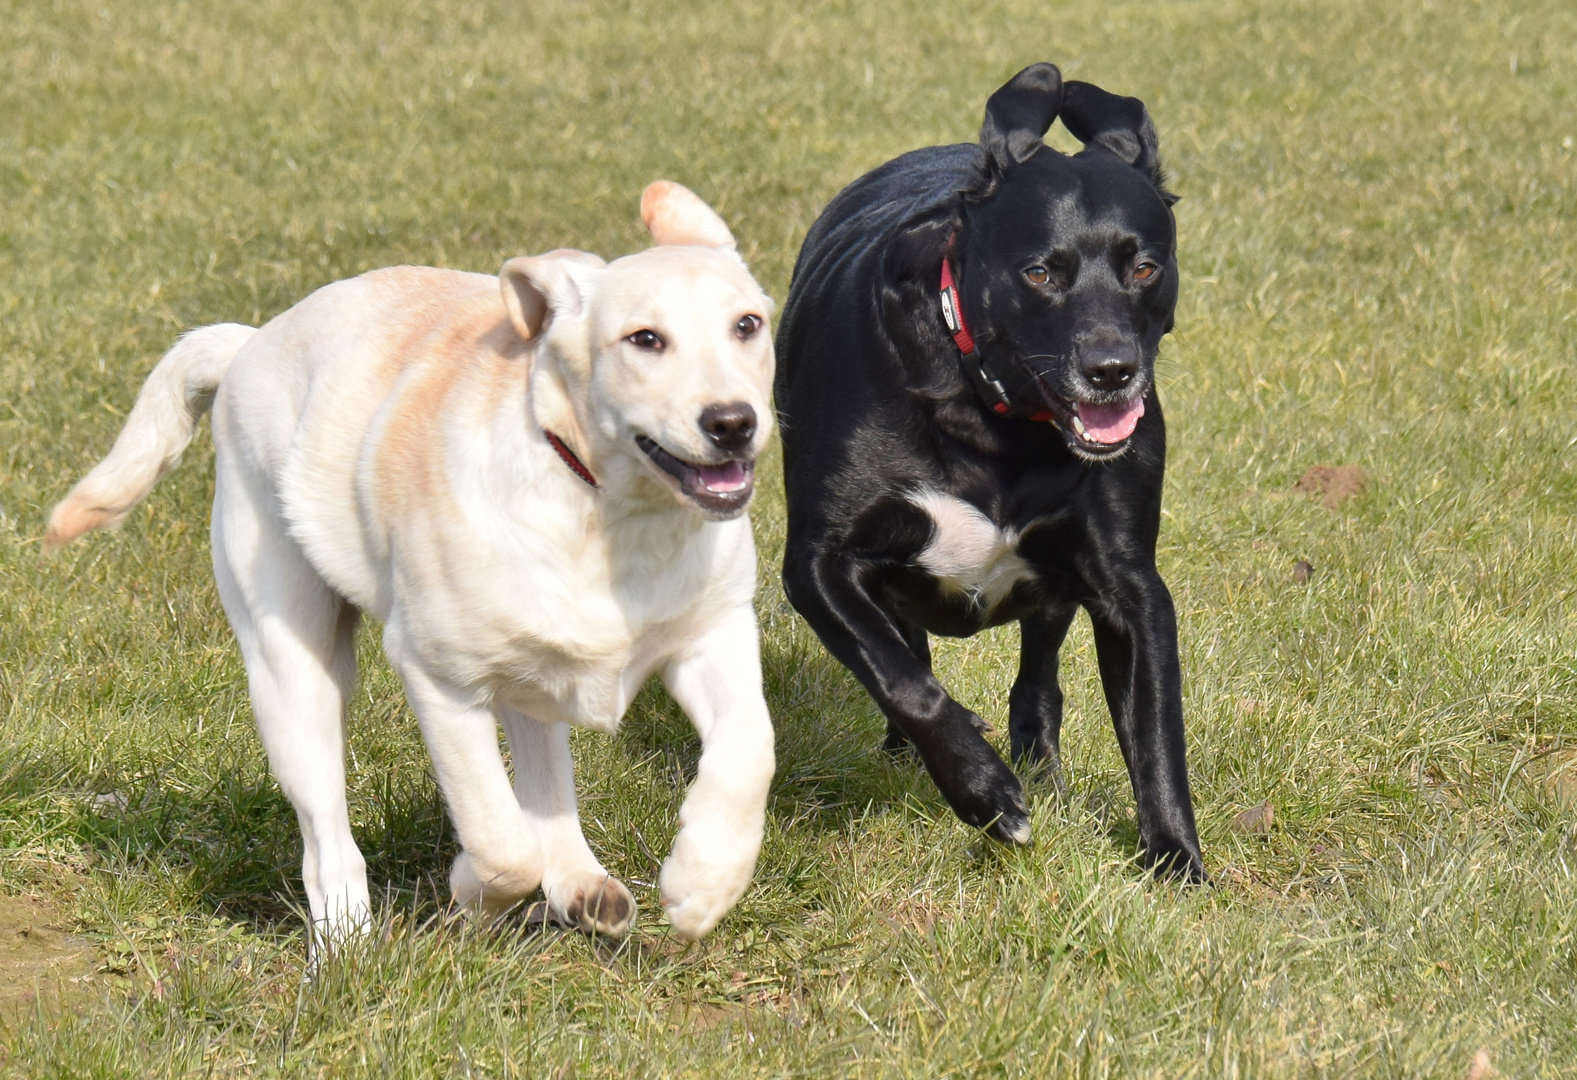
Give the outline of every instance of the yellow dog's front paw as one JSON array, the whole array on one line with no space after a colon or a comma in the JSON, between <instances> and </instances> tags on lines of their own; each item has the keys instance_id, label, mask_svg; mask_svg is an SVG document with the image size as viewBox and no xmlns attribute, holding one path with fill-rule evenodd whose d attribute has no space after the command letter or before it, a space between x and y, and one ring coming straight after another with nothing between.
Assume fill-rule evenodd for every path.
<instances>
[{"instance_id":1,"label":"yellow dog's front paw","mask_svg":"<svg viewBox=\"0 0 1577 1080\"><path fill-rule=\"evenodd\" d=\"M553 920L563 925L573 927L586 934L621 939L627 934L636 916L636 905L633 897L623 883L605 873L579 873L546 889Z\"/></svg>"},{"instance_id":2,"label":"yellow dog's front paw","mask_svg":"<svg viewBox=\"0 0 1577 1080\"><path fill-rule=\"evenodd\" d=\"M660 877L660 902L676 935L686 941L698 940L712 930L738 901L750 883L755 867L754 852L748 861L708 860L697 855L693 845L686 845L682 836L673 853L664 865Z\"/></svg>"}]
</instances>

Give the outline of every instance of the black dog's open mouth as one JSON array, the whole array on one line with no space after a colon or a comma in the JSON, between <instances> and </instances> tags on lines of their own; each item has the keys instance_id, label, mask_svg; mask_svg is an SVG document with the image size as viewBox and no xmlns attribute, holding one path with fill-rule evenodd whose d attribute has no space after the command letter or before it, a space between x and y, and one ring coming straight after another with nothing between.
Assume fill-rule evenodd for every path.
<instances>
[{"instance_id":1,"label":"black dog's open mouth","mask_svg":"<svg viewBox=\"0 0 1577 1080\"><path fill-rule=\"evenodd\" d=\"M1094 457L1112 455L1123 450L1145 412L1142 394L1124 401L1101 403L1069 401L1049 391L1044 392L1060 427L1075 451Z\"/></svg>"},{"instance_id":2,"label":"black dog's open mouth","mask_svg":"<svg viewBox=\"0 0 1577 1080\"><path fill-rule=\"evenodd\" d=\"M635 440L639 448L662 470L677 480L684 495L710 514L727 517L743 509L753 494L754 461L733 459L717 464L692 463L679 458L665 450L653 440L643 435L637 435Z\"/></svg>"}]
</instances>

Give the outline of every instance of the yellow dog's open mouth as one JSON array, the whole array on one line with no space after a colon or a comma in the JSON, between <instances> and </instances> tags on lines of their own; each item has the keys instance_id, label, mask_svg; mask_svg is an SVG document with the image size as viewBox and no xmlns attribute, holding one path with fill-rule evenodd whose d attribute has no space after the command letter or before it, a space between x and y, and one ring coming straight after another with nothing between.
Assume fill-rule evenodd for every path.
<instances>
[{"instance_id":1,"label":"yellow dog's open mouth","mask_svg":"<svg viewBox=\"0 0 1577 1080\"><path fill-rule=\"evenodd\" d=\"M659 469L671 476L678 482L682 493L709 514L721 517L732 516L744 508L753 494L754 478L754 464L752 460L732 459L719 463L693 463L677 457L646 436L637 434L635 442Z\"/></svg>"}]
</instances>

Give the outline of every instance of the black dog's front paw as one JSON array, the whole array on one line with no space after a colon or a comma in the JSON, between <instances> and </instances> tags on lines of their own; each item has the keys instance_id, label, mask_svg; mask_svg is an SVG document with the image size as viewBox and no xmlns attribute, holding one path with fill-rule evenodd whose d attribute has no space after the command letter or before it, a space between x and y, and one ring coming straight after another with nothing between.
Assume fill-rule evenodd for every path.
<instances>
[{"instance_id":1,"label":"black dog's front paw","mask_svg":"<svg viewBox=\"0 0 1577 1080\"><path fill-rule=\"evenodd\" d=\"M1029 816L1020 781L982 738L970 731L971 738L963 745L952 745L943 749L938 762L926 755L926 763L944 796L960 819L971 826L985 830L988 835L1004 843L1027 845L1031 840Z\"/></svg>"},{"instance_id":2,"label":"black dog's front paw","mask_svg":"<svg viewBox=\"0 0 1577 1080\"><path fill-rule=\"evenodd\" d=\"M1023 800L1018 798L1016 811L1003 811L984 832L991 838L1005 844L1027 846L1032 843L1032 833L1027 810L1023 805Z\"/></svg>"}]
</instances>

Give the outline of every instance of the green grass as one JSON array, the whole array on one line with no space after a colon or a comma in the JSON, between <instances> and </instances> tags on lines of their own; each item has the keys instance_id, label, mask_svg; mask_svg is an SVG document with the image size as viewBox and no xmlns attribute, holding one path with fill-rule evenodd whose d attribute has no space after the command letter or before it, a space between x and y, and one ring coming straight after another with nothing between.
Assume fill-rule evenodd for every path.
<instances>
[{"instance_id":1,"label":"green grass","mask_svg":"<svg viewBox=\"0 0 1577 1080\"><path fill-rule=\"evenodd\" d=\"M1463 1076L1481 1046L1502 1076L1577 1076L1577 362L1577 12L1564 0L977 3L391 3L0 1L0 895L53 903L91 952L90 977L48 1005L0 1019L0 1071L21 1076L1239 1076ZM780 763L757 884L709 940L685 949L664 931L651 886L696 750L684 719L660 691L642 695L618 738L576 738L587 838L643 905L640 926L621 949L514 925L490 936L441 920L436 902L453 845L412 719L369 634L352 724L351 807L386 927L304 983L296 826L252 734L242 671L209 576L205 522L213 475L206 436L122 531L42 556L46 510L106 448L150 365L185 326L270 317L326 281L405 260L493 272L507 256L571 244L611 256L643 245L634 207L642 184L663 175L691 185L726 215L764 286L781 299L799 240L825 200L865 169L916 145L973 138L987 93L1036 59L1148 101L1179 193L1183 298L1160 368L1173 448L1160 561L1180 606L1192 777L1213 890L1178 891L1135 872L1132 803L1082 625L1067 648L1069 799L1032 785L1037 847L1006 853L955 822L925 775L882 759L877 711L788 609L776 581L784 518L774 465L754 515L764 563L760 607ZM1011 630L939 646L938 669L960 699L1002 725L1018 640ZM1366 493L1333 511L1292 489L1304 469L1324 462L1368 470ZM1269 838L1234 834L1233 815L1266 799L1276 808Z\"/></svg>"}]
</instances>

